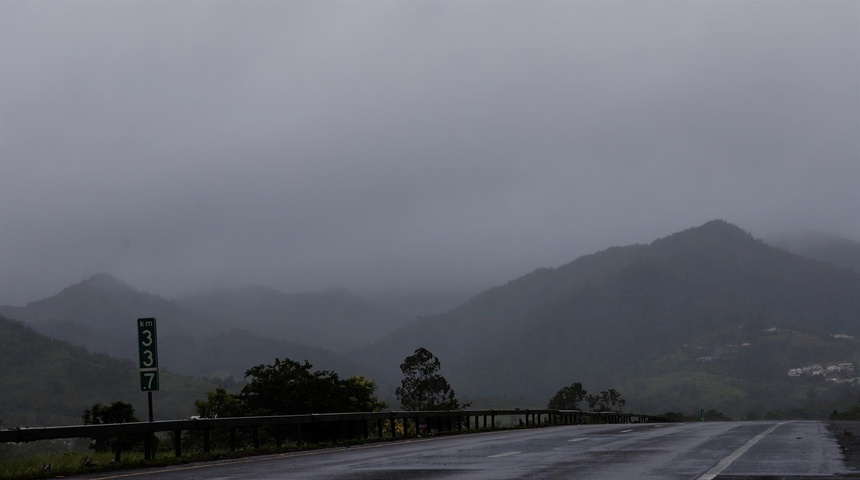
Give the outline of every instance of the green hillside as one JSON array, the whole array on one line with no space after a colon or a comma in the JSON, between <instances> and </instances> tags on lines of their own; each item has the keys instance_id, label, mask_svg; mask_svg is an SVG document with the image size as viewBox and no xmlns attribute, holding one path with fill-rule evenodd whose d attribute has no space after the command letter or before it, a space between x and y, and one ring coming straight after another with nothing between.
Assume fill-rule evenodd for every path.
<instances>
[{"instance_id":1,"label":"green hillside","mask_svg":"<svg viewBox=\"0 0 860 480\"><path fill-rule=\"evenodd\" d=\"M95 403L108 403L121 400L134 405L139 418L145 417L147 397L140 389L137 367L133 362L109 357L40 334L19 322L0 317L0 414L3 427L65 425L80 424L83 410ZM161 371L161 389L153 394L155 419L186 418L194 413L194 400L204 398L207 391L215 388L217 384Z\"/></svg>"}]
</instances>

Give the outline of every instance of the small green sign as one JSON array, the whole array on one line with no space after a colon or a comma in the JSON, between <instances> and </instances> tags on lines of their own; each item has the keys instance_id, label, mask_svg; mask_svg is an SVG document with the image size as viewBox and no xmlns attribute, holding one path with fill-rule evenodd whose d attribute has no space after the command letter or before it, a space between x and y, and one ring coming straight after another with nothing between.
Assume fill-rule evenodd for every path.
<instances>
[{"instance_id":1,"label":"small green sign","mask_svg":"<svg viewBox=\"0 0 860 480\"><path fill-rule=\"evenodd\" d=\"M137 320L138 332L139 356L139 367L141 386L141 391L157 391L159 387L158 362L156 324L156 318L143 318Z\"/></svg>"}]
</instances>

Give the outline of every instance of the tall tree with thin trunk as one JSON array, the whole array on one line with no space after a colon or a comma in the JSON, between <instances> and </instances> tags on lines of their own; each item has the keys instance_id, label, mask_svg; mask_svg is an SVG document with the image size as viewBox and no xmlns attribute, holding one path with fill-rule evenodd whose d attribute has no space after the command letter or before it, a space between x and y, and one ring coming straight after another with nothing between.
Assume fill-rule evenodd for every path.
<instances>
[{"instance_id":1,"label":"tall tree with thin trunk","mask_svg":"<svg viewBox=\"0 0 860 480\"><path fill-rule=\"evenodd\" d=\"M401 386L396 389L396 395L403 409L412 411L429 410L455 410L468 407L468 404L461 405L449 383L439 372L441 365L439 359L426 349L422 347L415 350L413 355L406 357L400 367L404 377L401 382Z\"/></svg>"}]
</instances>

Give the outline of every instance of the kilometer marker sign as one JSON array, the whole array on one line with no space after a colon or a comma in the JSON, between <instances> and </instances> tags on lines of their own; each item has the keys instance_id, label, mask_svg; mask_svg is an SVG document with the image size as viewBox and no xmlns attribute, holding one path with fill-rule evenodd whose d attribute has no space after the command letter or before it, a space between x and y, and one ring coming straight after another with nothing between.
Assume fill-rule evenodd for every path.
<instances>
[{"instance_id":1,"label":"kilometer marker sign","mask_svg":"<svg viewBox=\"0 0 860 480\"><path fill-rule=\"evenodd\" d=\"M141 391L155 391L159 390L158 357L157 351L156 318L143 318L137 320L138 332L139 356L139 367L141 386Z\"/></svg>"}]
</instances>

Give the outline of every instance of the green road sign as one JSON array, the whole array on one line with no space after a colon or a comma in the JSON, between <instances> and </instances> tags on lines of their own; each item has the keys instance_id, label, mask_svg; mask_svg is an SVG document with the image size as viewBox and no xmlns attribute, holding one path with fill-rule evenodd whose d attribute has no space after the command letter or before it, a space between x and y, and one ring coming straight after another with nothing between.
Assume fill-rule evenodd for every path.
<instances>
[{"instance_id":1,"label":"green road sign","mask_svg":"<svg viewBox=\"0 0 860 480\"><path fill-rule=\"evenodd\" d=\"M155 391L159 389L158 363L156 328L156 318L143 318L137 320L138 332L139 358L139 367L141 386L141 391Z\"/></svg>"}]
</instances>

